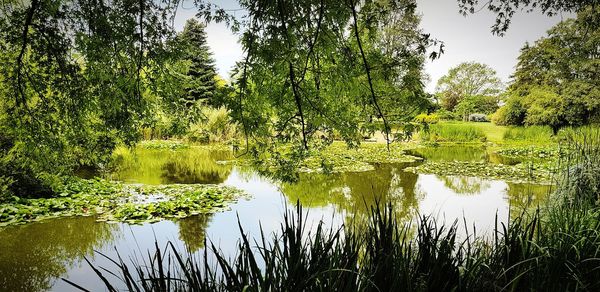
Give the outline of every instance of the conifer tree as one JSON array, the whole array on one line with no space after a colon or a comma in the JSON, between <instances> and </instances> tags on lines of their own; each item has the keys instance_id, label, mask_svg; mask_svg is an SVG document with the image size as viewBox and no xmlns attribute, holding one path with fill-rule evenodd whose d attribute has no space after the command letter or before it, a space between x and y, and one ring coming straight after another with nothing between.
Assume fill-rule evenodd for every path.
<instances>
[{"instance_id":1,"label":"conifer tree","mask_svg":"<svg viewBox=\"0 0 600 292\"><path fill-rule=\"evenodd\" d=\"M183 59L190 61L190 66L187 75L190 79L186 89L187 94L184 98L185 104L189 107L199 102L212 105L215 94L216 86L215 80L216 72L214 62L207 41L205 29L205 25L195 19L191 19L187 21L183 31L180 36L183 48Z\"/></svg>"}]
</instances>

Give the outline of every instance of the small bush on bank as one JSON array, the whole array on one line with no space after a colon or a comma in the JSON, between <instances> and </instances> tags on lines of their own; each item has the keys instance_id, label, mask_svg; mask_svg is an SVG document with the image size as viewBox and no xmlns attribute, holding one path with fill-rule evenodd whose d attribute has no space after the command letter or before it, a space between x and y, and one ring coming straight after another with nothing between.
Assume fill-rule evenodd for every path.
<instances>
[{"instance_id":1,"label":"small bush on bank","mask_svg":"<svg viewBox=\"0 0 600 292\"><path fill-rule=\"evenodd\" d=\"M202 120L192 125L186 137L187 140L191 142L203 143L220 142L227 142L232 140L239 136L238 128L236 123L232 122L227 109L223 107L218 108L206 108L202 110L203 116Z\"/></svg>"},{"instance_id":2,"label":"small bush on bank","mask_svg":"<svg viewBox=\"0 0 600 292\"><path fill-rule=\"evenodd\" d=\"M435 124L439 122L440 120L440 118L438 114L432 113L434 114L421 114L417 115L414 119L415 122L425 124Z\"/></svg>"}]
</instances>

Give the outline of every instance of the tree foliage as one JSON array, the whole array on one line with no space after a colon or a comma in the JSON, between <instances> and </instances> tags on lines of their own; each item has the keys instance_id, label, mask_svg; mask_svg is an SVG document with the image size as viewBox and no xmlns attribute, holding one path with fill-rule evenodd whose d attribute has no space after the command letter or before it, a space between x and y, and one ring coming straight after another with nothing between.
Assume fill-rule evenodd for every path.
<instances>
[{"instance_id":1,"label":"tree foliage","mask_svg":"<svg viewBox=\"0 0 600 292\"><path fill-rule=\"evenodd\" d=\"M323 133L327 136L337 131L347 142L356 142L362 137L361 132L369 122L381 120L384 126L383 132L389 132L390 120L410 120L426 103L422 80L422 68L426 49L432 41L418 29L419 18L415 14L416 3L412 0L384 1L341 1L323 0L301 1L279 0L275 1L240 1L240 5L248 12L247 30L243 33L242 44L247 54L245 60L239 63L234 77L237 82L237 94L229 103L234 115L247 132L256 137L273 137L280 141L299 143L305 148L311 139Z\"/></svg>"},{"instance_id":2,"label":"tree foliage","mask_svg":"<svg viewBox=\"0 0 600 292\"><path fill-rule=\"evenodd\" d=\"M532 45L527 45L522 49L512 83L509 88L510 98L510 104L521 104L526 112L521 119L504 119L510 124L520 124L535 125L539 124L550 125L556 130L562 126L573 125L580 125L600 121L600 90L597 85L600 78L600 53L597 48L600 41L600 26L591 26L588 20L591 14L597 14L599 8L594 9L590 8L579 13L576 19L571 19L561 22L550 30L547 36L539 40ZM505 108L499 115L499 120L502 115L520 116L511 112L510 108Z\"/></svg>"},{"instance_id":3,"label":"tree foliage","mask_svg":"<svg viewBox=\"0 0 600 292\"><path fill-rule=\"evenodd\" d=\"M474 62L464 62L455 67L451 68L448 73L440 78L437 83L436 90L442 105L447 111L453 111L463 100L468 99L467 103L473 103L476 95L480 97L489 96L497 96L502 88L502 84L495 71L487 65ZM486 103L485 99L479 98L479 101ZM462 107L473 107L466 104Z\"/></svg>"},{"instance_id":4,"label":"tree foliage","mask_svg":"<svg viewBox=\"0 0 600 292\"><path fill-rule=\"evenodd\" d=\"M0 16L0 98L2 134L0 177L5 177L10 182L8 190L21 195L35 195L50 193L49 187L40 188L40 185L48 185L49 175L68 173L80 165L99 165L105 161L118 141L130 143L137 139L137 127L147 108L146 94L149 89L148 84L163 60L165 40L172 36L169 19L174 9L168 2L139 0L120 0L105 2L82 0L73 1L53 0L34 0L30 1L5 1Z\"/></svg>"},{"instance_id":5,"label":"tree foliage","mask_svg":"<svg viewBox=\"0 0 600 292\"><path fill-rule=\"evenodd\" d=\"M457 0L460 9L460 13L464 15L476 13L485 8L496 15L496 19L495 23L492 27L492 33L502 35L509 29L512 18L517 11L521 11L532 12L536 10L548 16L552 16L562 12L569 12L574 13L582 11L591 6L598 7L600 1L596 0L487 0L479 6L482 1L476 0ZM598 25L600 21L599 15L590 15L591 17L587 20L594 25Z\"/></svg>"}]
</instances>

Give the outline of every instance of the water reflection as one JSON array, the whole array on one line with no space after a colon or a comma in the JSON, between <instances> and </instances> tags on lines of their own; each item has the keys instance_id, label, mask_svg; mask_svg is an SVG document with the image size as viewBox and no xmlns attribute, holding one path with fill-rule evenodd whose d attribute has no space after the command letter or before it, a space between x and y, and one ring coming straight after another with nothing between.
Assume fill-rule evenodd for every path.
<instances>
[{"instance_id":1,"label":"water reflection","mask_svg":"<svg viewBox=\"0 0 600 292\"><path fill-rule=\"evenodd\" d=\"M522 162L522 160L517 158L512 158L500 155L492 150L485 147L477 146L453 145L447 145L449 146L427 147L423 147L408 151L407 152L411 155L423 158L427 160L435 162L458 161L488 162L494 164L515 165Z\"/></svg>"},{"instance_id":2,"label":"water reflection","mask_svg":"<svg viewBox=\"0 0 600 292\"><path fill-rule=\"evenodd\" d=\"M185 243L186 248L188 252L192 253L204 248L205 241L206 237L206 228L210 225L211 221L212 214L203 214L181 219L177 221L179 229L179 239Z\"/></svg>"},{"instance_id":3,"label":"water reflection","mask_svg":"<svg viewBox=\"0 0 600 292\"><path fill-rule=\"evenodd\" d=\"M282 184L282 191L291 202L300 201L304 206L311 207L333 205L338 212L344 213L355 220L359 217L365 217L369 214L371 207L378 203L381 204L392 203L398 211L396 215L400 218L407 218L417 209L420 192L416 185L418 174L403 171L404 165L388 165L376 165L374 171L335 174L331 175L309 173L301 175L299 181L294 184Z\"/></svg>"},{"instance_id":4,"label":"water reflection","mask_svg":"<svg viewBox=\"0 0 600 292\"><path fill-rule=\"evenodd\" d=\"M474 195L487 191L491 186L490 181L475 177L455 176L439 176L438 174L437 178L444 182L444 185L455 193L461 195Z\"/></svg>"},{"instance_id":5,"label":"water reflection","mask_svg":"<svg viewBox=\"0 0 600 292\"><path fill-rule=\"evenodd\" d=\"M524 209L529 208L535 208L539 206L544 206L547 201L547 199L553 190L553 186L549 185L521 184L508 183L506 191L508 201L516 216L519 213Z\"/></svg>"},{"instance_id":6,"label":"water reflection","mask_svg":"<svg viewBox=\"0 0 600 292\"><path fill-rule=\"evenodd\" d=\"M125 152L120 154L116 160L116 171L108 176L110 179L136 183L153 184L171 184L176 183L191 184L195 183L206 184L216 184L221 183L230 175L232 166L217 163L217 161L231 159L232 155L229 151L213 151L197 147L188 148L175 151L171 150L165 150L137 148L132 152Z\"/></svg>"},{"instance_id":7,"label":"water reflection","mask_svg":"<svg viewBox=\"0 0 600 292\"><path fill-rule=\"evenodd\" d=\"M516 215L518 210L543 203L550 191L549 186L508 183L502 181L471 177L416 174L402 170L408 165L376 164L374 171L328 175L315 173L301 174L299 181L293 184L275 182L259 175L251 169L220 165L217 161L232 158L229 152L211 152L197 147L178 151L139 149L133 153L121 155L119 170L111 175L112 179L149 184L182 183L222 183L240 188L252 195L251 199L243 199L231 206L232 210L220 213L195 216L181 220L134 226L123 224L111 225L94 222L94 218L84 217L52 220L21 226L0 229L0 290L17 291L63 290L71 288L55 278L63 276L93 290L101 290L102 284L86 264L79 265L83 256L91 256L94 248L115 258L115 246L125 260L138 254L145 257L147 250L153 250L155 238L161 247L169 240L182 249L197 253L201 252L207 239L233 257L239 236L238 221L250 237L259 238L261 227L266 235L278 230L286 208L292 208L296 201L300 201L308 212L306 224L316 226L316 222L324 221L326 226L336 227L342 224L360 224L368 216L371 206L377 203L393 203L398 218L407 222L419 215L428 215L446 221L465 220L468 226L475 226L479 235L492 229L497 215L502 222L508 220L509 212ZM430 160L454 160L499 162L484 147L460 147L419 148L419 155ZM110 262L101 257L91 259L96 266L111 267Z\"/></svg>"},{"instance_id":8,"label":"water reflection","mask_svg":"<svg viewBox=\"0 0 600 292\"><path fill-rule=\"evenodd\" d=\"M77 217L51 220L19 226L7 227L0 230L0 291L41 291L49 289L53 285L56 278L66 273L69 267L80 262L84 256L94 255L92 251L112 241L115 235L119 233L118 225L98 224L93 217Z\"/></svg>"}]
</instances>

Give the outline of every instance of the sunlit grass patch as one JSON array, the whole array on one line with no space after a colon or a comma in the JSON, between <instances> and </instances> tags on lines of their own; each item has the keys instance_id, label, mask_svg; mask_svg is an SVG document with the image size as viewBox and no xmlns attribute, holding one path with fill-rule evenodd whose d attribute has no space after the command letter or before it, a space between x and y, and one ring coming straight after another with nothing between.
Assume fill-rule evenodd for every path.
<instances>
[{"instance_id":1,"label":"sunlit grass patch","mask_svg":"<svg viewBox=\"0 0 600 292\"><path fill-rule=\"evenodd\" d=\"M504 134L503 139L507 141L521 142L538 143L550 143L554 141L552 139L553 133L552 129L548 126L528 126L526 127L509 127Z\"/></svg>"},{"instance_id":2,"label":"sunlit grass patch","mask_svg":"<svg viewBox=\"0 0 600 292\"><path fill-rule=\"evenodd\" d=\"M476 142L483 142L487 141L487 137L485 131L478 126L473 125L476 123L452 123L447 122L430 125L428 129L419 131L419 137L422 141L431 142L457 142L461 143Z\"/></svg>"}]
</instances>

